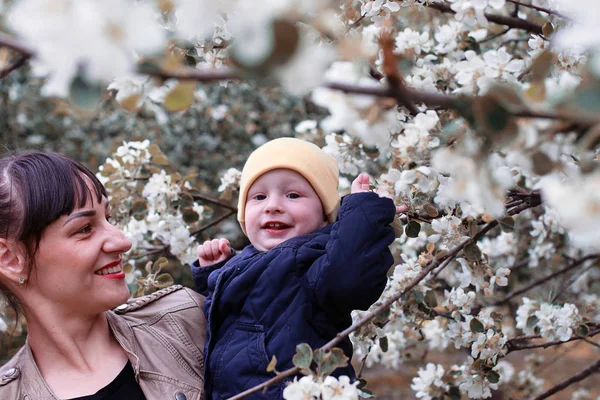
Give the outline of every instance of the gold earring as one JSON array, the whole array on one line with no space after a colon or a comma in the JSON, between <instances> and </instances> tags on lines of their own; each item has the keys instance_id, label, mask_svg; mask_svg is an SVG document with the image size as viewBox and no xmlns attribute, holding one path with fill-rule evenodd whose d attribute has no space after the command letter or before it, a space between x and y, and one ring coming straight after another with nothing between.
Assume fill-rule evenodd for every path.
<instances>
[{"instance_id":1,"label":"gold earring","mask_svg":"<svg viewBox=\"0 0 600 400\"><path fill-rule=\"evenodd\" d=\"M20 277L18 281L18 285L21 286L23 286L25 282L25 278L21 277Z\"/></svg>"}]
</instances>

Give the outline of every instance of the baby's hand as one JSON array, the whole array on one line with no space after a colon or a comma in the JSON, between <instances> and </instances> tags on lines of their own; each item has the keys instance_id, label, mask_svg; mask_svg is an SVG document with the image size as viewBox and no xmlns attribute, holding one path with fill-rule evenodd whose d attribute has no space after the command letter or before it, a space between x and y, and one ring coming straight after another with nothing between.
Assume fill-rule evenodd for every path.
<instances>
[{"instance_id":1,"label":"baby's hand","mask_svg":"<svg viewBox=\"0 0 600 400\"><path fill-rule=\"evenodd\" d=\"M227 259L231 256L232 252L229 241L223 238L221 239L215 239L206 241L201 245L199 245L197 249L199 265L202 267L209 266L218 263Z\"/></svg>"},{"instance_id":2,"label":"baby's hand","mask_svg":"<svg viewBox=\"0 0 600 400\"><path fill-rule=\"evenodd\" d=\"M361 173L352 183L351 188L351 193L353 193L368 192L370 188L370 185L369 181L370 179L369 175L365 173Z\"/></svg>"},{"instance_id":3,"label":"baby's hand","mask_svg":"<svg viewBox=\"0 0 600 400\"><path fill-rule=\"evenodd\" d=\"M365 173L361 173L353 182L351 186L351 193L369 192L370 186L369 179L370 179L369 175ZM408 207L404 204L396 207L396 215L407 211Z\"/></svg>"}]
</instances>

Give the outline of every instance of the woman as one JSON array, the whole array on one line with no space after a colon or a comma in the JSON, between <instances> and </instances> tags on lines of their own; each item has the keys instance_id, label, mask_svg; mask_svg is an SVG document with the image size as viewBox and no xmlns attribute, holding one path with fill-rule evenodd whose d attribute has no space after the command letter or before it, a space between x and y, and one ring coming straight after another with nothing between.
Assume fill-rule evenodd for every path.
<instances>
[{"instance_id":1,"label":"woman","mask_svg":"<svg viewBox=\"0 0 600 400\"><path fill-rule=\"evenodd\" d=\"M122 269L122 254L130 249L131 243L120 230L109 222L110 212L105 189L91 171L75 161L55 153L29 152L6 157L0 160L0 291L12 305L21 309L27 321L28 335L27 343L0 371L0 400L21 399L35 400L58 399L150 399L200 400L203 396L203 352L206 324L202 310L204 298L190 290L175 286L126 303L129 296Z\"/></svg>"}]
</instances>

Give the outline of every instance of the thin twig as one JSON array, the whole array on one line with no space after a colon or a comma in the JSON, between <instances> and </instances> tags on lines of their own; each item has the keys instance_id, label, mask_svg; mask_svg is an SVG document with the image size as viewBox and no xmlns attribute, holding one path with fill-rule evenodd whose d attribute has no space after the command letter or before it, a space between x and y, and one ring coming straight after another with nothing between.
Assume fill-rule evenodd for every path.
<instances>
[{"instance_id":1,"label":"thin twig","mask_svg":"<svg viewBox=\"0 0 600 400\"><path fill-rule=\"evenodd\" d=\"M236 207L226 203L220 200L205 196L205 195L195 192L189 192L190 195L196 200L202 200L202 201L216 205L234 212L235 214L238 211Z\"/></svg>"},{"instance_id":2,"label":"thin twig","mask_svg":"<svg viewBox=\"0 0 600 400\"><path fill-rule=\"evenodd\" d=\"M147 257L151 255L152 255L167 251L170 247L171 246L167 245L166 246L158 248L142 254L131 257L128 259L135 260Z\"/></svg>"},{"instance_id":3,"label":"thin twig","mask_svg":"<svg viewBox=\"0 0 600 400\"><path fill-rule=\"evenodd\" d=\"M212 221L191 232L190 234L192 235L196 235L215 225L219 224L219 223L232 215L236 214L235 213L234 211L229 210L227 213Z\"/></svg>"},{"instance_id":4,"label":"thin twig","mask_svg":"<svg viewBox=\"0 0 600 400\"><path fill-rule=\"evenodd\" d=\"M594 373L598 372L600 369L600 360L599 360L592 364L584 370L574 375L560 383L534 398L531 400L541 400L545 399L558 392L566 388L572 384L583 380Z\"/></svg>"},{"instance_id":5,"label":"thin twig","mask_svg":"<svg viewBox=\"0 0 600 400\"><path fill-rule=\"evenodd\" d=\"M515 0L505 0L508 2L515 4L519 6L523 6L527 8L535 9L536 10L547 14L554 15L569 21L573 21L570 18L560 12L541 7L530 4L523 3L519 1Z\"/></svg>"},{"instance_id":6,"label":"thin twig","mask_svg":"<svg viewBox=\"0 0 600 400\"><path fill-rule=\"evenodd\" d=\"M511 272L519 269L528 265L530 260L531 259L527 258L523 260L516 263L509 267L509 270L511 270Z\"/></svg>"},{"instance_id":7,"label":"thin twig","mask_svg":"<svg viewBox=\"0 0 600 400\"><path fill-rule=\"evenodd\" d=\"M322 350L328 351L357 329L366 324L382 312L388 309L397 301L417 285L432 271L439 266L446 259L455 257L465 247L472 241L476 241L497 225L497 221L492 221L482 228L474 238L466 240L452 250L444 257L433 261L424 269L419 274L406 288L389 299L354 323L349 327L336 335L337 336L321 347ZM299 368L294 367L279 374L275 377L241 393L229 398L229 400L238 400L262 390L267 387L299 372Z\"/></svg>"},{"instance_id":8,"label":"thin twig","mask_svg":"<svg viewBox=\"0 0 600 400\"><path fill-rule=\"evenodd\" d=\"M581 340L598 348L600 348L600 344L597 343L588 339L585 337L581 337Z\"/></svg>"},{"instance_id":9,"label":"thin twig","mask_svg":"<svg viewBox=\"0 0 600 400\"><path fill-rule=\"evenodd\" d=\"M494 303L495 307L509 302L513 298L532 289L533 288L543 284L552 279L570 271L576 268L585 262L589 260L600 258L600 254L593 254L584 257L570 264L566 267L547 276L543 278L537 280L522 288L509 293L508 295L498 302Z\"/></svg>"},{"instance_id":10,"label":"thin twig","mask_svg":"<svg viewBox=\"0 0 600 400\"><path fill-rule=\"evenodd\" d=\"M569 280L561 282L561 284L557 290L551 302L554 302L567 291L570 286L581 276L586 272L595 267L597 265L593 263L572 275Z\"/></svg>"},{"instance_id":11,"label":"thin twig","mask_svg":"<svg viewBox=\"0 0 600 400\"><path fill-rule=\"evenodd\" d=\"M19 53L24 56L26 56L30 58L35 56L35 51L29 48L25 45L13 39L4 33L0 32L0 47L6 47Z\"/></svg>"},{"instance_id":12,"label":"thin twig","mask_svg":"<svg viewBox=\"0 0 600 400\"><path fill-rule=\"evenodd\" d=\"M478 42L479 43L483 43L489 41L490 41L505 34L511 30L513 28L509 27L507 28L501 32L498 33L487 37Z\"/></svg>"},{"instance_id":13,"label":"thin twig","mask_svg":"<svg viewBox=\"0 0 600 400\"><path fill-rule=\"evenodd\" d=\"M578 336L574 336L569 339L565 341L556 341L540 343L520 345L515 343L513 339L509 340L506 344L508 348L507 354L511 353L515 351L527 350L539 348L546 348L556 346L575 341L584 339L584 337ZM593 331L589 333L588 337L592 337L600 333L600 329Z\"/></svg>"},{"instance_id":14,"label":"thin twig","mask_svg":"<svg viewBox=\"0 0 600 400\"><path fill-rule=\"evenodd\" d=\"M30 56L26 55L21 55L17 60L9 65L5 68L1 70L0 71L0 79L2 79L8 75L13 71L23 66L30 58Z\"/></svg>"},{"instance_id":15,"label":"thin twig","mask_svg":"<svg viewBox=\"0 0 600 400\"><path fill-rule=\"evenodd\" d=\"M199 82L209 82L225 80L231 80L240 79L240 75L231 70L226 69L214 70L206 70L186 69L179 71L169 72L158 69L157 70L144 68L142 65L138 70L139 73L159 78L165 80L169 79L188 80Z\"/></svg>"},{"instance_id":16,"label":"thin twig","mask_svg":"<svg viewBox=\"0 0 600 400\"><path fill-rule=\"evenodd\" d=\"M502 15L485 13L484 15L489 22L507 26L512 28L519 29L538 34L542 34L542 26L538 24L515 17L510 17ZM431 2L424 5L442 12L447 13L456 14L449 4L442 2Z\"/></svg>"}]
</instances>

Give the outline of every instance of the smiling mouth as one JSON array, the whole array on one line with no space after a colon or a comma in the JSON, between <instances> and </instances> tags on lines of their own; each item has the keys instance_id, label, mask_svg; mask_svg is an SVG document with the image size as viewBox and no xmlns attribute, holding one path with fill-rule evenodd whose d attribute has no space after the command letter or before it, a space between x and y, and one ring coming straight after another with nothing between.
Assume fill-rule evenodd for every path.
<instances>
[{"instance_id":1,"label":"smiling mouth","mask_svg":"<svg viewBox=\"0 0 600 400\"><path fill-rule=\"evenodd\" d=\"M274 223L268 223L263 226L263 229L269 229L280 230L289 228L291 226L285 225L287 224L272 222Z\"/></svg>"},{"instance_id":2,"label":"smiling mouth","mask_svg":"<svg viewBox=\"0 0 600 400\"><path fill-rule=\"evenodd\" d=\"M99 270L94 273L97 275L108 275L121 273L123 271L121 265L117 265L117 266L106 267Z\"/></svg>"}]
</instances>

